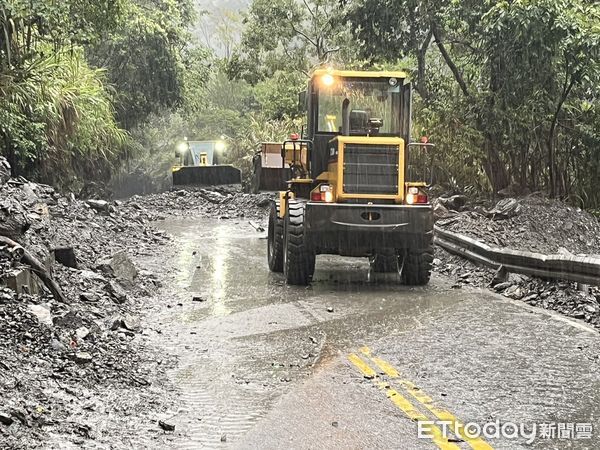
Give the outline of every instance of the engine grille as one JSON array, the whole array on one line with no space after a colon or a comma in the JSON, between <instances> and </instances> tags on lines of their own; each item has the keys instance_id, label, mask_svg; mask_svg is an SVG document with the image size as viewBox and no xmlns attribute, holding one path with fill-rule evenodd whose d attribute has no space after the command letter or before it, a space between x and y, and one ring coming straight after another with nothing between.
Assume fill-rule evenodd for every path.
<instances>
[{"instance_id":1,"label":"engine grille","mask_svg":"<svg viewBox=\"0 0 600 450\"><path fill-rule=\"evenodd\" d=\"M393 195L398 193L399 173L399 146L379 146L352 144L346 144L344 151L344 192L348 194L370 194Z\"/></svg>"}]
</instances>

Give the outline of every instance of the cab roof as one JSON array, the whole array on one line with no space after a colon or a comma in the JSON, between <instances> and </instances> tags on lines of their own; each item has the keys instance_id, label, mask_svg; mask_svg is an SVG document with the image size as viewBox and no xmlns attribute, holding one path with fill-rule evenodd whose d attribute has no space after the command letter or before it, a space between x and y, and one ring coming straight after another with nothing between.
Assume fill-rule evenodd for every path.
<instances>
[{"instance_id":1,"label":"cab roof","mask_svg":"<svg viewBox=\"0 0 600 450\"><path fill-rule=\"evenodd\" d=\"M313 72L311 79L315 79L314 78L328 74L335 77L346 78L391 78L404 79L408 78L407 73L402 71L364 71L344 70L322 69L318 69Z\"/></svg>"}]
</instances>

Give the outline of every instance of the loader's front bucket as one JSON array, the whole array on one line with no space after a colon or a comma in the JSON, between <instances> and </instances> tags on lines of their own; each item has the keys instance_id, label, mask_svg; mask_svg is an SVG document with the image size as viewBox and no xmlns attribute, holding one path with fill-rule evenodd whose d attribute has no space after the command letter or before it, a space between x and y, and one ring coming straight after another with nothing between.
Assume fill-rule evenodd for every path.
<instances>
[{"instance_id":1,"label":"loader's front bucket","mask_svg":"<svg viewBox=\"0 0 600 450\"><path fill-rule=\"evenodd\" d=\"M185 166L173 170L173 186L184 186L188 185L197 186L238 185L241 185L241 171L229 165L217 165L213 166Z\"/></svg>"},{"instance_id":2,"label":"loader's front bucket","mask_svg":"<svg viewBox=\"0 0 600 450\"><path fill-rule=\"evenodd\" d=\"M282 191L287 189L287 182L291 177L290 168L274 167L263 167L261 163L261 158L259 157L254 159L254 169L251 187L253 193L268 191Z\"/></svg>"}]
</instances>

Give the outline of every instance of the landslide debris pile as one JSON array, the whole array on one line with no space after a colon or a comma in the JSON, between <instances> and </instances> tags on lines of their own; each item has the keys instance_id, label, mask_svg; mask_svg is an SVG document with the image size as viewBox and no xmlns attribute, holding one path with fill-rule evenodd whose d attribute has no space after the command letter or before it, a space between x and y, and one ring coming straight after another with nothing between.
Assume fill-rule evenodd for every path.
<instances>
[{"instance_id":1,"label":"landslide debris pile","mask_svg":"<svg viewBox=\"0 0 600 450\"><path fill-rule=\"evenodd\" d=\"M118 396L149 396L142 388L152 383L157 362L140 360L138 335L143 332L135 318L144 297L151 295L159 283L155 275L137 270L131 258L154 250L156 246L167 242L167 238L149 226L144 212L132 207L97 200L83 201L61 195L49 186L31 183L24 179L10 180L4 171L0 170L0 238L18 242L17 247L0 240L0 448L30 448L48 440L49 436L66 435L76 445L87 439L104 437L109 424L105 402L108 392L119 392ZM34 257L60 286L65 300L52 296L22 258L24 250ZM124 410L111 412L114 421L128 413ZM6 161L0 159L0 169L6 167ZM151 397L139 401L151 403Z\"/></svg>"},{"instance_id":2,"label":"landslide debris pile","mask_svg":"<svg viewBox=\"0 0 600 450\"><path fill-rule=\"evenodd\" d=\"M503 247L546 254L575 254L600 255L600 221L591 214L560 202L536 196L531 196L520 199L504 199L491 208L477 207L471 210L463 201L456 209L444 207L452 202L447 199L439 203L443 206L441 218L436 224L445 229L466 235L495 247ZM508 298L523 301L531 305L559 312L567 316L584 320L600 329L600 290L596 287L579 286L575 283L560 281L544 280L523 275L505 273L502 269L497 273L491 269L477 265L453 255L438 247L434 264L436 270L455 279L454 289L465 286L488 287Z\"/></svg>"},{"instance_id":3,"label":"landslide debris pile","mask_svg":"<svg viewBox=\"0 0 600 450\"><path fill-rule=\"evenodd\" d=\"M125 202L125 206L142 212L148 218L154 220L162 218L167 214L171 216L184 216L207 217L225 219L244 218L258 220L264 220L268 211L268 207L274 194L265 193L257 194L250 194L242 193L232 189L217 187L209 189L188 187L189 188L144 196L135 196Z\"/></svg>"},{"instance_id":4,"label":"landslide debris pile","mask_svg":"<svg viewBox=\"0 0 600 450\"><path fill-rule=\"evenodd\" d=\"M171 216L190 216L264 221L271 194L249 195L227 187L210 189L190 188L114 202L97 199L80 200L71 195L62 195L49 186L10 177L10 166L0 157L0 448L30 448L53 437L65 437L77 446L91 439L111 446L115 431L110 428L124 423L130 407L161 404L149 388L163 372L157 367L165 362L160 358L144 357L142 334L147 333L136 319L146 297L151 296L160 285L159 278L135 267L134 261L139 257L155 254L157 246L168 244L170 238L152 227L151 222ZM58 287L54 296L42 279L44 274Z\"/></svg>"},{"instance_id":5,"label":"landslide debris pile","mask_svg":"<svg viewBox=\"0 0 600 450\"><path fill-rule=\"evenodd\" d=\"M600 254L600 221L590 213L555 200L550 200L536 195L520 199L504 199L491 209L480 208L458 212L449 211L446 217L438 221L437 225L445 229L472 237L492 246L504 247L546 254L566 253L581 254Z\"/></svg>"}]
</instances>

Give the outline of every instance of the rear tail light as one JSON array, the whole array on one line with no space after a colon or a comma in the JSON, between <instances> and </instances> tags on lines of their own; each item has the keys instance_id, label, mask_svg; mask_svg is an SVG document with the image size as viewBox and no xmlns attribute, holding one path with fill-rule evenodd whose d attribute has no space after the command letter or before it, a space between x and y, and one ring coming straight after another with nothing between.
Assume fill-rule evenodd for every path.
<instances>
[{"instance_id":1,"label":"rear tail light","mask_svg":"<svg viewBox=\"0 0 600 450\"><path fill-rule=\"evenodd\" d=\"M429 201L428 196L422 192L416 187L409 187L408 192L406 198L406 202L408 205L421 204L427 204Z\"/></svg>"},{"instance_id":2,"label":"rear tail light","mask_svg":"<svg viewBox=\"0 0 600 450\"><path fill-rule=\"evenodd\" d=\"M334 201L333 188L331 185L325 184L321 184L316 191L311 192L311 200L317 202L325 202L330 203Z\"/></svg>"}]
</instances>

